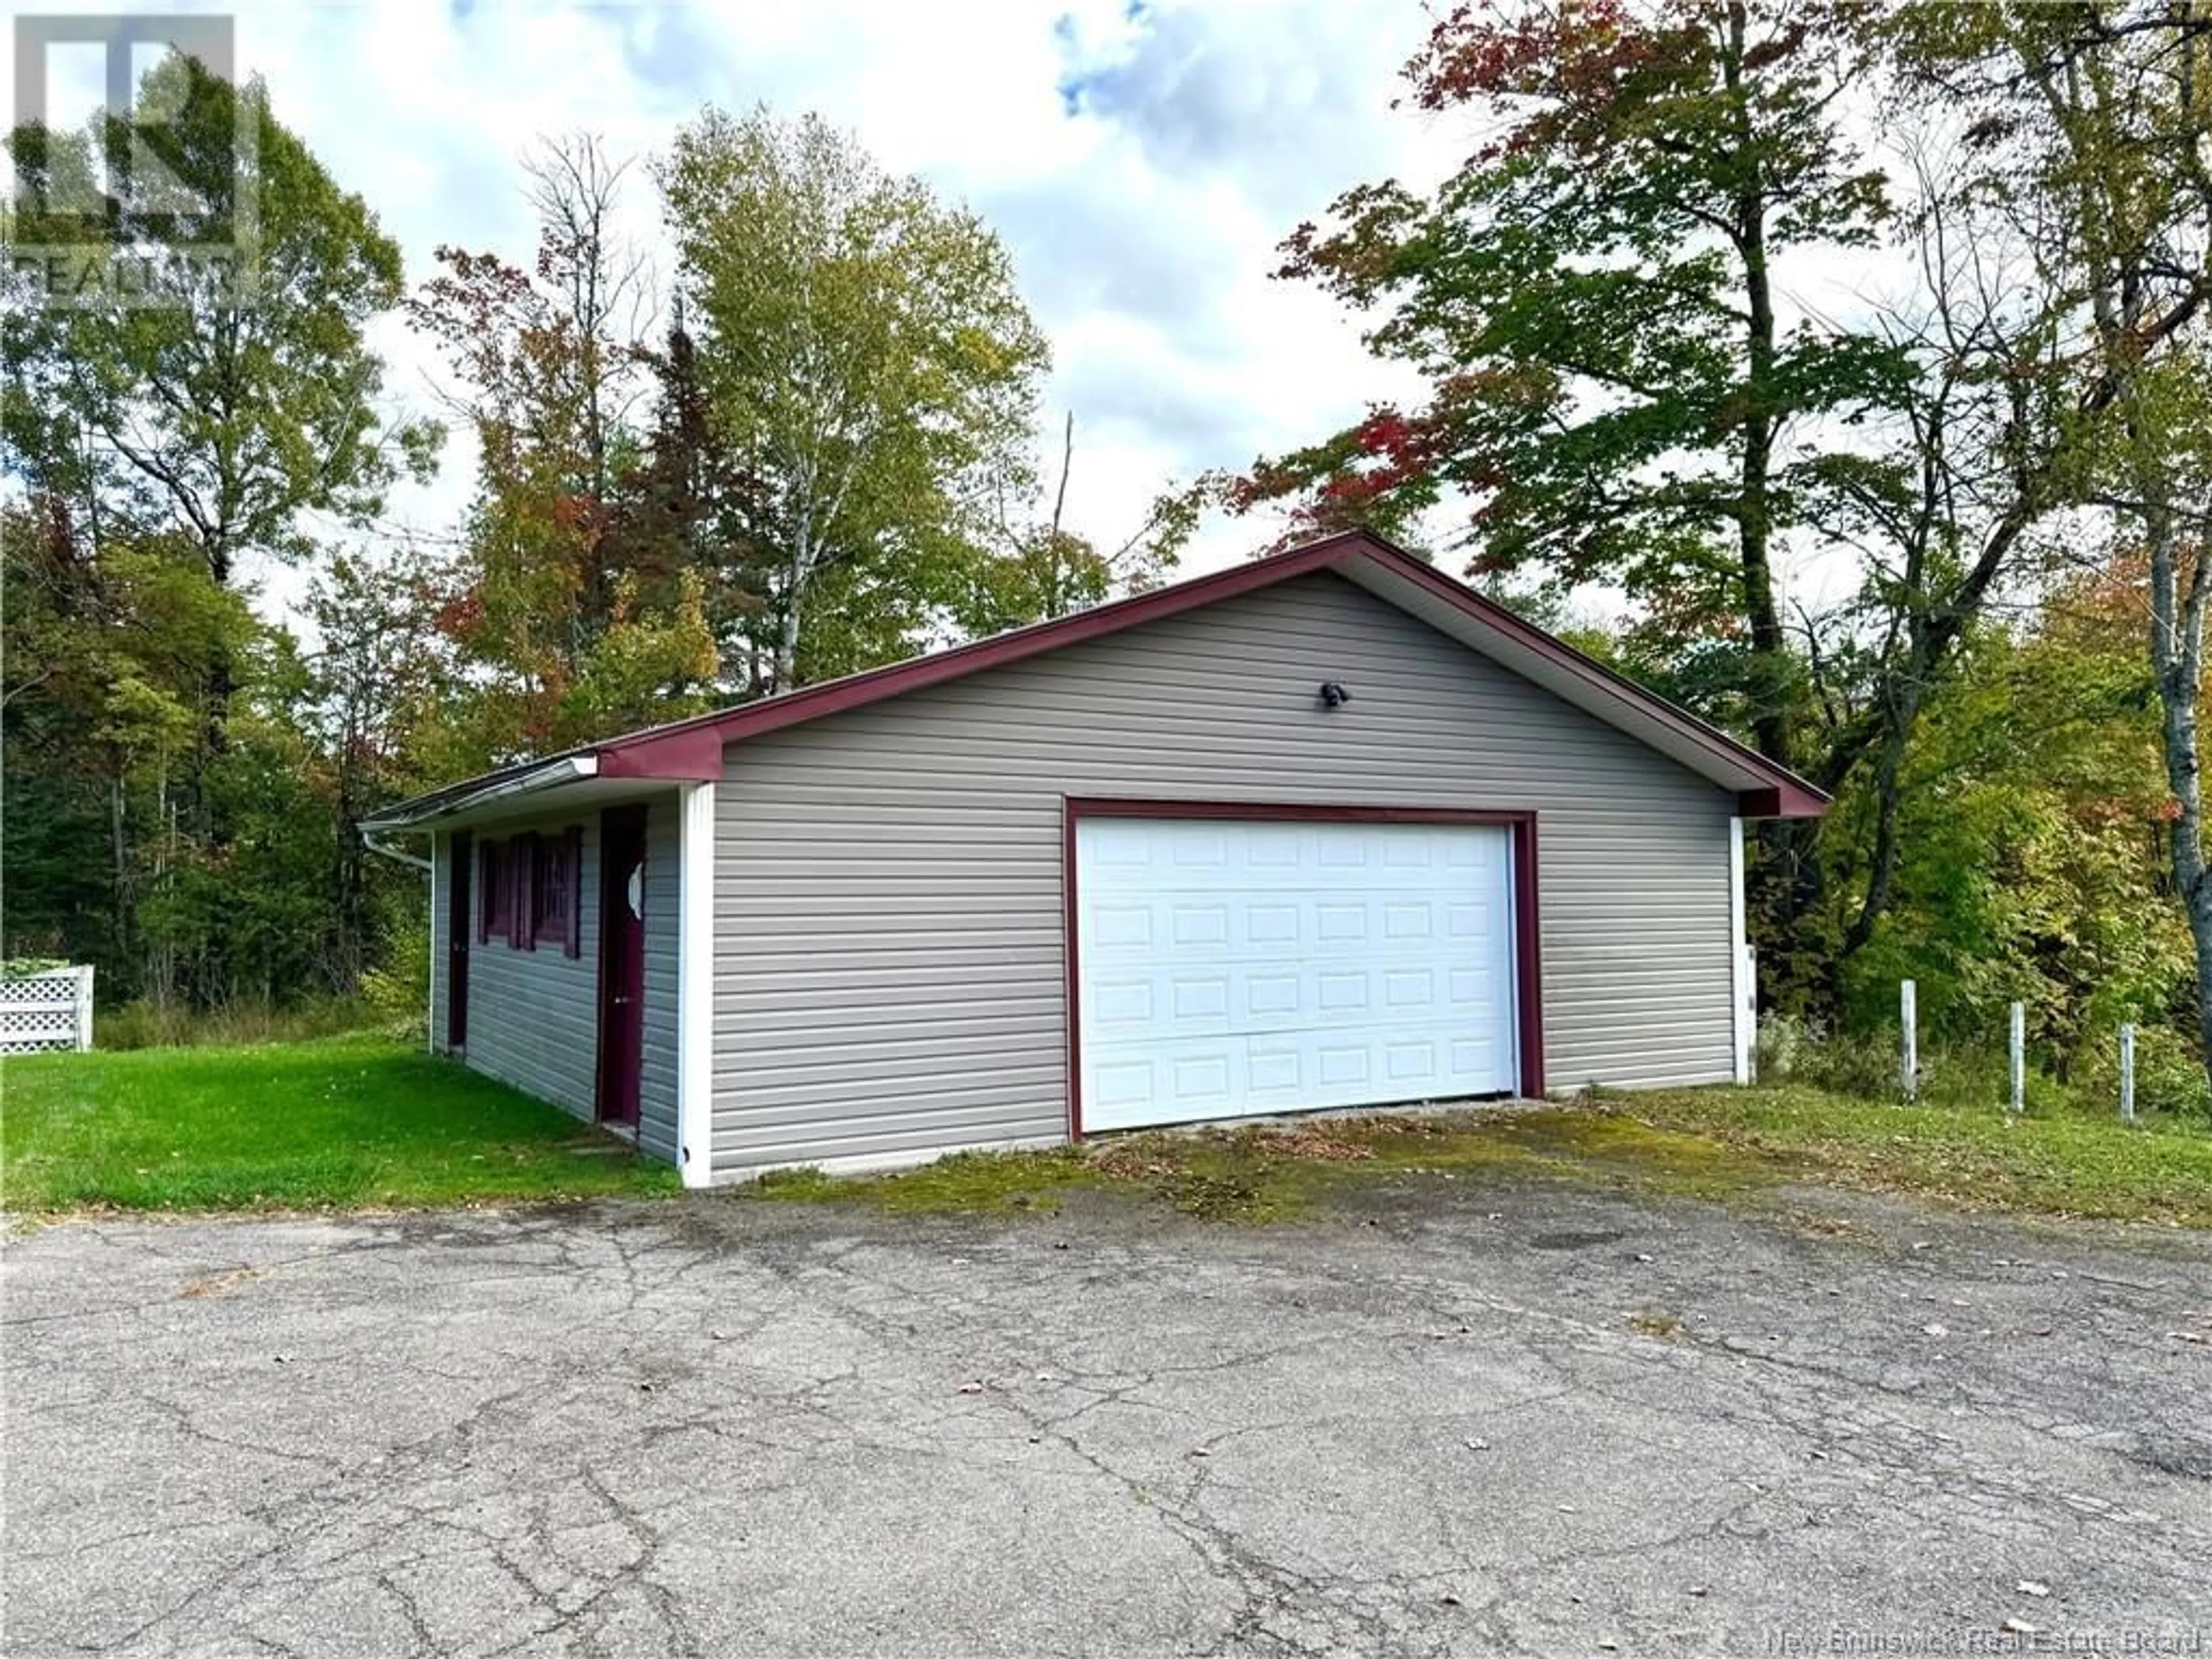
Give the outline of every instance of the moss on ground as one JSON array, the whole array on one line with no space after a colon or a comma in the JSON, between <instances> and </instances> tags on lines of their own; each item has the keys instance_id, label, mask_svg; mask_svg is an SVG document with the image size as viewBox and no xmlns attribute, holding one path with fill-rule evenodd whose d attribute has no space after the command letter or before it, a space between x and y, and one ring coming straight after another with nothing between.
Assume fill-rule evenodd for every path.
<instances>
[{"instance_id":1,"label":"moss on ground","mask_svg":"<svg viewBox=\"0 0 2212 1659\"><path fill-rule=\"evenodd\" d=\"M1137 1133L1042 1152L958 1154L908 1171L840 1180L809 1168L765 1176L750 1192L768 1200L853 1201L896 1213L1016 1212L1052 1212L1072 1188L1135 1194L1196 1218L1245 1222L1278 1221L1307 1216L1383 1179L1407 1177L1579 1181L1712 1194L1769 1178L1761 1159L1710 1141L1577 1108L1317 1120L1305 1123Z\"/></svg>"},{"instance_id":2,"label":"moss on ground","mask_svg":"<svg viewBox=\"0 0 2212 1659\"><path fill-rule=\"evenodd\" d=\"M882 1176L834 1177L810 1166L770 1172L743 1190L750 1197L774 1201L863 1201L891 1213L970 1212L989 1211L1050 1212L1058 1207L1058 1195L1067 1188L1105 1184L1082 1147L1072 1146L1033 1151L954 1153L918 1167Z\"/></svg>"},{"instance_id":3,"label":"moss on ground","mask_svg":"<svg viewBox=\"0 0 2212 1659\"><path fill-rule=\"evenodd\" d=\"M1561 1106L1339 1118L1127 1135L1042 1152L957 1155L913 1170L842 1181L805 1170L769 1176L751 1190L758 1199L856 1202L896 1213L1051 1212L1076 1188L1128 1194L1197 1218L1256 1224L1299 1218L1370 1195L1380 1187L1438 1180L1479 1190L1483 1184L1554 1182L1697 1198L1778 1203L1784 1188L1832 1185L1915 1194L1980 1208L2212 1226L2212 1134L2181 1123L2131 1127L2065 1113L2008 1121L1995 1111L1881 1105L1801 1089L1712 1088L1589 1098Z\"/></svg>"}]
</instances>

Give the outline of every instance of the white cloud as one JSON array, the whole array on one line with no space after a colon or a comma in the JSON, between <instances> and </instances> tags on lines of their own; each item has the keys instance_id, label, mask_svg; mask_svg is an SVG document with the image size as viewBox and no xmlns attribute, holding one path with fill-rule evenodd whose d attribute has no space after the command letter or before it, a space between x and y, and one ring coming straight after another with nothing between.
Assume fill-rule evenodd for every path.
<instances>
[{"instance_id":1,"label":"white cloud","mask_svg":"<svg viewBox=\"0 0 2212 1659\"><path fill-rule=\"evenodd\" d=\"M1433 125L1389 109L1396 70L1425 23L1403 0L1297 0L1209 7L1077 0L1064 7L988 0L940 6L862 0L580 7L392 0L371 5L247 0L234 8L243 67L266 78L277 112L402 243L412 283L431 275L434 248L447 241L526 260L533 234L520 198L518 158L540 134L588 130L618 154L651 155L704 102L817 111L856 133L880 160L976 207L1003 234L1055 354L1046 432L1072 408L1079 433L1071 520L1103 538L1125 534L1163 483L1318 436L1401 383L1359 349L1355 327L1325 296L1271 280L1279 239L1350 183L1391 173L1431 174L1450 147ZM454 441L435 484L395 494L391 528L448 532L468 499L472 456ZM433 408L440 368L428 347L393 319L377 331L394 400L419 413ZM1238 558L1267 532L1249 523L1209 527L1189 562L1201 568ZM654 237L658 209L641 161L631 208L641 236ZM271 573L272 604L297 591L296 574Z\"/></svg>"}]
</instances>

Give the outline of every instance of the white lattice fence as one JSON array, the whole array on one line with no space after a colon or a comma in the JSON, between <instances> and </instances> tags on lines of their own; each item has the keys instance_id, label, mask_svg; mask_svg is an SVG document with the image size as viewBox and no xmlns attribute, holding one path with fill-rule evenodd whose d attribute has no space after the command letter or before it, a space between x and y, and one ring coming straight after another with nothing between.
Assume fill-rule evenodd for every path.
<instances>
[{"instance_id":1,"label":"white lattice fence","mask_svg":"<svg viewBox=\"0 0 2212 1659\"><path fill-rule=\"evenodd\" d=\"M94 969L89 966L60 968L14 978L0 978L0 1054L16 1054L55 1049L88 1050L92 1045Z\"/></svg>"}]
</instances>

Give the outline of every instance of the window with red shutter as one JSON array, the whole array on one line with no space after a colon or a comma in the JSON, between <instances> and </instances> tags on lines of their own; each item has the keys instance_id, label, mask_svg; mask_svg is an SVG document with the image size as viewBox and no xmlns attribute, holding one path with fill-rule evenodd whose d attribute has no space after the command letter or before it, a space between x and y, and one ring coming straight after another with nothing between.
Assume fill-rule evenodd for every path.
<instances>
[{"instance_id":1,"label":"window with red shutter","mask_svg":"<svg viewBox=\"0 0 2212 1659\"><path fill-rule=\"evenodd\" d=\"M479 942L485 942L495 937L505 939L509 937L512 908L510 861L506 843L487 840L481 844L482 890Z\"/></svg>"},{"instance_id":2,"label":"window with red shutter","mask_svg":"<svg viewBox=\"0 0 2212 1659\"><path fill-rule=\"evenodd\" d=\"M509 875L511 927L507 939L512 949L533 950L535 943L532 915L536 837L529 834L514 837L508 843L506 855Z\"/></svg>"},{"instance_id":3,"label":"window with red shutter","mask_svg":"<svg viewBox=\"0 0 2212 1659\"><path fill-rule=\"evenodd\" d=\"M568 954L576 954L569 945L572 932L571 833L534 838L533 934L537 939L560 940Z\"/></svg>"},{"instance_id":4,"label":"window with red shutter","mask_svg":"<svg viewBox=\"0 0 2212 1659\"><path fill-rule=\"evenodd\" d=\"M582 830L578 826L571 826L563 836L567 875L565 952L571 958L580 957L580 919L582 906Z\"/></svg>"}]
</instances>

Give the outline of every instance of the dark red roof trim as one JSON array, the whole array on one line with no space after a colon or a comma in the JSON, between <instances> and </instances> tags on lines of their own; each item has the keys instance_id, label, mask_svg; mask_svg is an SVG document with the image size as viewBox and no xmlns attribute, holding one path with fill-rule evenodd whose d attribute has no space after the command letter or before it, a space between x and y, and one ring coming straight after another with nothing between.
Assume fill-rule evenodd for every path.
<instances>
[{"instance_id":1,"label":"dark red roof trim","mask_svg":"<svg viewBox=\"0 0 2212 1659\"><path fill-rule=\"evenodd\" d=\"M1311 574L1363 561L1373 562L1564 669L1578 679L1720 759L1765 781L1738 794L1738 811L1747 817L1808 817L1824 811L1829 799L1818 789L1713 726L1650 692L1407 553L1364 532L1326 538L1267 558L978 641L687 720L613 739L592 748L601 776L712 781L721 774L721 749L725 744L1039 655Z\"/></svg>"},{"instance_id":2,"label":"dark red roof trim","mask_svg":"<svg viewBox=\"0 0 2212 1659\"><path fill-rule=\"evenodd\" d=\"M715 725L705 724L670 728L655 738L617 738L597 750L599 777L675 779L688 781L714 781L722 775L724 744L728 740Z\"/></svg>"},{"instance_id":3,"label":"dark red roof trim","mask_svg":"<svg viewBox=\"0 0 2212 1659\"><path fill-rule=\"evenodd\" d=\"M1773 781L1767 787L1739 793L1739 815L1747 817L1818 817L1831 802L1826 794L1723 732L1435 569L1432 566L1397 549L1379 544L1392 566L1444 601L1476 617L1629 708L1660 720L1684 738L1727 762L1747 768Z\"/></svg>"},{"instance_id":4,"label":"dark red roof trim","mask_svg":"<svg viewBox=\"0 0 2212 1659\"><path fill-rule=\"evenodd\" d=\"M637 754L636 769L622 775L665 775L655 769L665 748L705 727L713 729L719 746L1062 648L1327 568L1342 560L1346 550L1333 539L974 642L734 708L690 721L615 739L598 750L605 775L610 754L618 749Z\"/></svg>"}]
</instances>

